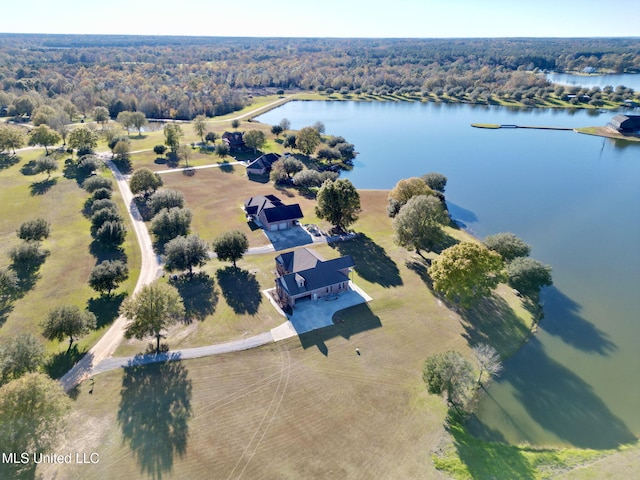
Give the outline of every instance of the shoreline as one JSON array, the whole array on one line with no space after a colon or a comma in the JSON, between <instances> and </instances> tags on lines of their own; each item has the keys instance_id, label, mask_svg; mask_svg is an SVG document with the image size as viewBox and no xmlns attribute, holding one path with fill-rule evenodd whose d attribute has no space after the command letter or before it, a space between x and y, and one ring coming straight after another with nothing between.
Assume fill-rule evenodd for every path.
<instances>
[{"instance_id":1,"label":"shoreline","mask_svg":"<svg viewBox=\"0 0 640 480\"><path fill-rule=\"evenodd\" d=\"M426 96L395 94L384 95L362 94L349 94L317 92L311 93L303 91L295 91L289 95L283 104L289 101L323 101L386 102L410 102L427 103L483 106L490 107L501 107L521 109L536 109L543 108L574 110L578 109L585 110L599 110L616 111L626 108L624 104L607 104L599 106L591 105L587 103L574 105L557 99L543 103L536 103L532 105L527 105L517 100L501 98L474 102L463 98L448 97L444 96L440 97L430 94ZM250 118L254 118L261 114L254 114Z\"/></svg>"}]
</instances>

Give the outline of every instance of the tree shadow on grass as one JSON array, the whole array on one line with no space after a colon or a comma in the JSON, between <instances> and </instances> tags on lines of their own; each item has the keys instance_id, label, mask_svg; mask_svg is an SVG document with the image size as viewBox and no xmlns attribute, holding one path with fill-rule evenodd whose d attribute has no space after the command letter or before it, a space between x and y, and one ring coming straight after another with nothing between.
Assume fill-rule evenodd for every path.
<instances>
[{"instance_id":1,"label":"tree shadow on grass","mask_svg":"<svg viewBox=\"0 0 640 480\"><path fill-rule=\"evenodd\" d=\"M467 468L472 478L482 479L497 478L531 480L537 478L536 469L523 454L522 448L497 441L486 441L475 437L465 430L454 412L450 412L448 421L449 425L447 429L451 437L454 446L461 461ZM500 434L494 431L492 436L504 439Z\"/></svg>"},{"instance_id":2,"label":"tree shadow on grass","mask_svg":"<svg viewBox=\"0 0 640 480\"><path fill-rule=\"evenodd\" d=\"M35 175L39 173L36 169L36 161L34 160L30 160L30 161L24 164L20 169L20 171L23 175L27 176L31 176Z\"/></svg>"},{"instance_id":3,"label":"tree shadow on grass","mask_svg":"<svg viewBox=\"0 0 640 480\"><path fill-rule=\"evenodd\" d=\"M433 290L433 283L431 278L428 273L428 269L431 263L430 259L423 258L423 259L409 259L405 261L405 266L410 270L417 274L429 289Z\"/></svg>"},{"instance_id":4,"label":"tree shadow on grass","mask_svg":"<svg viewBox=\"0 0 640 480\"><path fill-rule=\"evenodd\" d=\"M0 170L7 169L16 164L19 163L20 159L17 155L4 152L0 154Z\"/></svg>"},{"instance_id":5,"label":"tree shadow on grass","mask_svg":"<svg viewBox=\"0 0 640 480\"><path fill-rule=\"evenodd\" d=\"M86 354L87 350L78 350L77 344L73 344L70 349L61 351L51 356L44 365L45 372L53 379L59 379L66 373Z\"/></svg>"},{"instance_id":6,"label":"tree shadow on grass","mask_svg":"<svg viewBox=\"0 0 640 480\"><path fill-rule=\"evenodd\" d=\"M468 309L457 308L462 318L462 324L465 330L464 336L471 346L481 343L485 343L493 346L501 355L508 355L515 351L529 335L529 330L503 298L493 293L490 297L484 298Z\"/></svg>"},{"instance_id":7,"label":"tree shadow on grass","mask_svg":"<svg viewBox=\"0 0 640 480\"><path fill-rule=\"evenodd\" d=\"M115 157L112 161L119 171L124 174L128 174L132 172L132 164L130 159L128 158L121 158L115 159Z\"/></svg>"},{"instance_id":8,"label":"tree shadow on grass","mask_svg":"<svg viewBox=\"0 0 640 480\"><path fill-rule=\"evenodd\" d=\"M106 295L103 295L97 298L91 298L88 302L88 310L92 312L96 317L96 328L100 328L104 326L112 323L115 319L119 317L119 308L127 295L124 291L118 294L110 296Z\"/></svg>"},{"instance_id":9,"label":"tree shadow on grass","mask_svg":"<svg viewBox=\"0 0 640 480\"><path fill-rule=\"evenodd\" d=\"M257 312L262 299L259 283L254 275L245 270L229 266L216 272L216 276L224 298L227 303L236 314L248 314L253 315Z\"/></svg>"},{"instance_id":10,"label":"tree shadow on grass","mask_svg":"<svg viewBox=\"0 0 640 480\"><path fill-rule=\"evenodd\" d=\"M233 173L235 170L235 166L226 162L223 162L218 169L224 173Z\"/></svg>"},{"instance_id":11,"label":"tree shadow on grass","mask_svg":"<svg viewBox=\"0 0 640 480\"><path fill-rule=\"evenodd\" d=\"M123 442L127 443L143 475L159 480L165 475L171 473L175 456L183 457L186 452L189 433L189 422L192 416L191 398L192 394L192 384L187 370L180 360L147 365L130 366L125 369L122 381L121 394L117 421L122 431Z\"/></svg>"},{"instance_id":12,"label":"tree shadow on grass","mask_svg":"<svg viewBox=\"0 0 640 480\"><path fill-rule=\"evenodd\" d=\"M386 253L384 249L378 245L370 238L364 234L360 234L356 238L342 242L336 242L329 245L337 249L341 255L351 255L355 264L354 268L358 275L367 281L378 284L387 288L399 286L403 284L397 265Z\"/></svg>"},{"instance_id":13,"label":"tree shadow on grass","mask_svg":"<svg viewBox=\"0 0 640 480\"><path fill-rule=\"evenodd\" d=\"M30 194L33 196L43 195L47 193L51 188L57 184L58 178L50 178L37 182L31 183L30 188Z\"/></svg>"},{"instance_id":14,"label":"tree shadow on grass","mask_svg":"<svg viewBox=\"0 0 640 480\"><path fill-rule=\"evenodd\" d=\"M175 287L182 298L185 309L185 319L188 324L194 319L202 321L209 315L214 314L218 299L218 294L215 289L214 280L210 276L203 272L199 272L190 277L189 275L175 276L170 279L169 284Z\"/></svg>"},{"instance_id":15,"label":"tree shadow on grass","mask_svg":"<svg viewBox=\"0 0 640 480\"><path fill-rule=\"evenodd\" d=\"M281 195L283 195L289 198L293 198L295 196L289 189L289 185L275 184L275 187Z\"/></svg>"},{"instance_id":16,"label":"tree shadow on grass","mask_svg":"<svg viewBox=\"0 0 640 480\"><path fill-rule=\"evenodd\" d=\"M119 246L109 245L93 240L89 246L89 250L92 256L96 257L96 264L106 260L120 260L126 263L127 261L127 256L123 248Z\"/></svg>"},{"instance_id":17,"label":"tree shadow on grass","mask_svg":"<svg viewBox=\"0 0 640 480\"><path fill-rule=\"evenodd\" d=\"M17 288L14 294L14 298L21 298L24 294L32 289L40 278L39 269L45 261L50 252L48 251L42 250L40 255L26 261L20 262L19 263L13 262L10 267L15 273L18 279Z\"/></svg>"},{"instance_id":18,"label":"tree shadow on grass","mask_svg":"<svg viewBox=\"0 0 640 480\"><path fill-rule=\"evenodd\" d=\"M74 179L78 185L82 187L82 183L90 176L90 174L79 168L77 162L71 158L65 160L63 171L63 176L68 179Z\"/></svg>"},{"instance_id":19,"label":"tree shadow on grass","mask_svg":"<svg viewBox=\"0 0 640 480\"><path fill-rule=\"evenodd\" d=\"M558 290L555 286L544 288L545 310L554 316L552 321L548 319L540 322L540 327L552 335L558 337L568 344L577 349L588 352L595 352L604 356L608 356L617 349L607 333L599 329L593 324L580 316L581 306Z\"/></svg>"},{"instance_id":20,"label":"tree shadow on grass","mask_svg":"<svg viewBox=\"0 0 640 480\"><path fill-rule=\"evenodd\" d=\"M13 304L9 301L3 301L5 302L0 302L0 327L2 327L7 320L9 315L13 309Z\"/></svg>"},{"instance_id":21,"label":"tree shadow on grass","mask_svg":"<svg viewBox=\"0 0 640 480\"><path fill-rule=\"evenodd\" d=\"M364 303L340 311L335 314L333 319L334 325L303 333L298 336L302 347L305 349L315 346L323 355L328 356L328 348L325 341L338 337L348 339L360 333L382 327L380 318L372 312L368 304Z\"/></svg>"}]
</instances>

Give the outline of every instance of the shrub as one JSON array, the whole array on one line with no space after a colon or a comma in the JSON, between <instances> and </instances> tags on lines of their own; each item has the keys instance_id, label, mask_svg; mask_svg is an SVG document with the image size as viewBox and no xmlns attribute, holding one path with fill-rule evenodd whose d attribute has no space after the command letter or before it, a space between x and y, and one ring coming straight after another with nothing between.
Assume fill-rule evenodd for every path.
<instances>
[{"instance_id":1,"label":"shrub","mask_svg":"<svg viewBox=\"0 0 640 480\"><path fill-rule=\"evenodd\" d=\"M113 182L109 179L104 177L96 176L91 176L83 182L82 186L87 192L92 193L96 190L102 188L106 189L113 190Z\"/></svg>"}]
</instances>

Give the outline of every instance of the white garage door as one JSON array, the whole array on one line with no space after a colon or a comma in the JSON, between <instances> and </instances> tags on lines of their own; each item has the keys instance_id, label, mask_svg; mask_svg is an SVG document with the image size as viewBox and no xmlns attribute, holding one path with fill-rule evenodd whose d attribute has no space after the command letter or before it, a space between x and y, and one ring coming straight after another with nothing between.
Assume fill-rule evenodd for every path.
<instances>
[{"instance_id":1,"label":"white garage door","mask_svg":"<svg viewBox=\"0 0 640 480\"><path fill-rule=\"evenodd\" d=\"M283 222L285 223L281 223L278 225L278 229L280 230L283 230L288 228L288 226L287 222Z\"/></svg>"},{"instance_id":2,"label":"white garage door","mask_svg":"<svg viewBox=\"0 0 640 480\"><path fill-rule=\"evenodd\" d=\"M278 224L274 224L270 225L270 231L277 231L278 229Z\"/></svg>"}]
</instances>

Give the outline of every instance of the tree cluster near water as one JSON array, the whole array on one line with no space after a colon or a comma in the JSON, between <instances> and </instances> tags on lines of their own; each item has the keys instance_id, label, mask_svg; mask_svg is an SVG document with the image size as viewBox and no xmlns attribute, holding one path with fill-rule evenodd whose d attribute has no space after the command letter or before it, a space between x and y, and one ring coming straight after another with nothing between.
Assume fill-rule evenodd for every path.
<instances>
[{"instance_id":1,"label":"tree cluster near water","mask_svg":"<svg viewBox=\"0 0 640 480\"><path fill-rule=\"evenodd\" d=\"M421 250L432 250L443 242L446 236L442 228L450 222L444 199L443 191L447 180L444 175L436 173L430 173L421 178L415 177L400 180L389 193L387 211L388 215L393 218L394 241L398 244L421 255ZM431 183L438 191L434 190L427 182Z\"/></svg>"},{"instance_id":2,"label":"tree cluster near water","mask_svg":"<svg viewBox=\"0 0 640 480\"><path fill-rule=\"evenodd\" d=\"M189 37L71 36L21 35L3 34L0 52L0 105L8 105L11 117L33 116L40 110L48 125L60 131L79 115L94 115L104 126L104 108L114 120L123 111L143 113L146 118L192 119L198 115L215 116L238 110L251 102L251 95L294 89L298 90L386 96L395 95L423 97L432 95L444 100L491 103L494 98L507 98L532 104L554 94L554 89L537 71L580 71L587 67L617 73L640 71L640 41L634 38L548 39L280 39ZM621 101L634 96L633 90L626 88L610 92L598 92L604 100Z\"/></svg>"},{"instance_id":3,"label":"tree cluster near water","mask_svg":"<svg viewBox=\"0 0 640 480\"><path fill-rule=\"evenodd\" d=\"M396 243L411 250L415 249L418 254L423 250L432 250L444 240L445 235L442 229L449 221L448 215L438 198L428 195L418 195L410 198L400 210L393 221L394 239Z\"/></svg>"},{"instance_id":4,"label":"tree cluster near water","mask_svg":"<svg viewBox=\"0 0 640 480\"><path fill-rule=\"evenodd\" d=\"M477 380L473 380L474 365L461 354L455 351L449 351L430 356L425 362L423 369L423 380L427 386L428 391L433 394L445 394L448 404L457 409L463 408L471 396L474 388L483 386L483 375L489 378L499 375L503 367L501 357L493 347L485 343L481 343L471 348L478 372Z\"/></svg>"},{"instance_id":5,"label":"tree cluster near water","mask_svg":"<svg viewBox=\"0 0 640 480\"><path fill-rule=\"evenodd\" d=\"M524 295L532 297L536 299L542 287L553 285L551 267L537 260L528 257L532 247L514 234L509 232L502 232L487 237L483 242L485 246L501 255L506 264L506 272L509 285Z\"/></svg>"},{"instance_id":6,"label":"tree cluster near water","mask_svg":"<svg viewBox=\"0 0 640 480\"><path fill-rule=\"evenodd\" d=\"M350 181L346 179L338 179L334 181L328 180L322 185L317 194L317 205L315 210L318 218L324 219L331 223L337 230L343 232L358 219L361 207L359 194L356 189Z\"/></svg>"},{"instance_id":7,"label":"tree cluster near water","mask_svg":"<svg viewBox=\"0 0 640 480\"><path fill-rule=\"evenodd\" d=\"M433 282L433 288L450 301L464 308L468 308L483 297L487 297L503 278L503 261L500 255L479 244L470 242L462 242L444 250L437 259L433 260L428 272Z\"/></svg>"}]
</instances>

